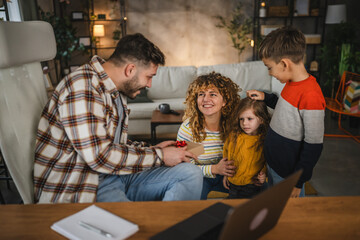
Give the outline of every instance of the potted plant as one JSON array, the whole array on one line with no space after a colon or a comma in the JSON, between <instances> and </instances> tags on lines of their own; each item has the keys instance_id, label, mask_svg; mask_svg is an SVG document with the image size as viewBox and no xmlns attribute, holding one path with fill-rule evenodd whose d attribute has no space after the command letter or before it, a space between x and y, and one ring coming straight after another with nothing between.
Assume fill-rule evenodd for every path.
<instances>
[{"instance_id":1,"label":"potted plant","mask_svg":"<svg viewBox=\"0 0 360 240\"><path fill-rule=\"evenodd\" d=\"M70 19L66 16L61 17L57 16L53 13L45 12L41 9L40 10L41 19L48 22L52 25L54 31L57 47L57 53L55 58L60 66L60 69L69 69L69 62L74 51L78 50L84 53L88 51L83 44L79 44L79 39L76 35L76 28L73 27ZM57 77L60 74L56 73Z\"/></svg>"},{"instance_id":2,"label":"potted plant","mask_svg":"<svg viewBox=\"0 0 360 240\"><path fill-rule=\"evenodd\" d=\"M233 11L231 18L229 22L222 16L215 16L219 22L215 27L221 28L225 28L228 32L233 44L233 46L238 52L239 59L242 53L249 44L250 46L251 39L248 35L252 33L252 27L253 23L251 18L247 18L243 13L243 5L240 1L236 7Z\"/></svg>"},{"instance_id":3,"label":"potted plant","mask_svg":"<svg viewBox=\"0 0 360 240\"><path fill-rule=\"evenodd\" d=\"M325 95L333 97L335 90L343 72L343 71L348 70L354 72L359 72L360 60L359 44L357 40L358 39L356 35L357 31L357 25L352 23L342 23L332 26L332 28L327 34L322 48L319 57L322 62L322 67L325 77L323 77L321 83L323 91Z\"/></svg>"}]
</instances>

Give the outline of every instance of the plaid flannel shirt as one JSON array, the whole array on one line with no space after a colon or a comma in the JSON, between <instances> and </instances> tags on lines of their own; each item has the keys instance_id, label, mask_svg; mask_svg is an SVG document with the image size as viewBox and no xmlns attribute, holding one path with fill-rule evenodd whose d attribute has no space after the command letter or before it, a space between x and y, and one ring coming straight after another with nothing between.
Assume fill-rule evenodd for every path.
<instances>
[{"instance_id":1,"label":"plaid flannel shirt","mask_svg":"<svg viewBox=\"0 0 360 240\"><path fill-rule=\"evenodd\" d=\"M51 98L45 107L40 120L37 134L35 154L34 174L35 202L43 203L72 202L95 202L100 173L117 175L134 173L161 165L162 159L162 151L158 148L137 147L132 145L127 145L128 110L126 97L117 90L114 83L105 72L101 64L106 61L94 55L89 64L84 65L61 81L56 88ZM120 144L114 143L115 132L119 122L115 100L120 94L125 114L121 132Z\"/></svg>"}]
</instances>

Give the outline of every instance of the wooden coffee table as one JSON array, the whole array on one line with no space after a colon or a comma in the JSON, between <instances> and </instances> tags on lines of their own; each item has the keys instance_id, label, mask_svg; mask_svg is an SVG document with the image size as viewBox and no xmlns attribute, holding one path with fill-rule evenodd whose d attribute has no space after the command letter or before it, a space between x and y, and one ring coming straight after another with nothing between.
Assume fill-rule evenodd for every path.
<instances>
[{"instance_id":1,"label":"wooden coffee table","mask_svg":"<svg viewBox=\"0 0 360 240\"><path fill-rule=\"evenodd\" d=\"M164 114L162 113L158 110L154 110L152 115L151 122L151 142L153 145L156 144L156 127L160 125L177 125L182 123L183 122L182 118L184 114L184 111L182 110L174 110L179 113L180 113L180 115L170 114Z\"/></svg>"}]
</instances>

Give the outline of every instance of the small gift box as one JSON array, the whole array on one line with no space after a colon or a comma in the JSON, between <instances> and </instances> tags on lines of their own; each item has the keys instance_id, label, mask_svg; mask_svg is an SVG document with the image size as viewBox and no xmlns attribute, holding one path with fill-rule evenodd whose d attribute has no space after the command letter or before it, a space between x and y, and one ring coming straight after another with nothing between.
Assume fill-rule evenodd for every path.
<instances>
[{"instance_id":1,"label":"small gift box","mask_svg":"<svg viewBox=\"0 0 360 240\"><path fill-rule=\"evenodd\" d=\"M176 141L176 147L183 147L187 146L187 151L188 151L198 156L204 153L204 146L202 144L198 143L191 142L187 141Z\"/></svg>"}]
</instances>

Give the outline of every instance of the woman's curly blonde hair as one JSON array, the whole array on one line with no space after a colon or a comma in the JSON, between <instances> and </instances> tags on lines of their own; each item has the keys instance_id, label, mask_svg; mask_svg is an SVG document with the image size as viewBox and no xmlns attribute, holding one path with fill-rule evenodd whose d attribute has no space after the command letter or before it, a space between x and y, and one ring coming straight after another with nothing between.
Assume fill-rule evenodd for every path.
<instances>
[{"instance_id":1,"label":"woman's curly blonde hair","mask_svg":"<svg viewBox=\"0 0 360 240\"><path fill-rule=\"evenodd\" d=\"M196 142L202 142L206 138L205 125L205 120L203 115L200 111L197 105L197 98L200 91L206 90L212 88L216 88L219 92L223 98L225 105L221 110L220 129L221 138L224 142L231 130L231 122L235 119L234 110L236 106L238 106L240 99L239 93L241 90L238 85L231 80L231 79L218 73L212 72L211 73L199 76L189 85L187 92L185 104L186 104L185 114L184 115L183 120L189 119L189 125L192 131L193 135L193 140Z\"/></svg>"}]
</instances>

